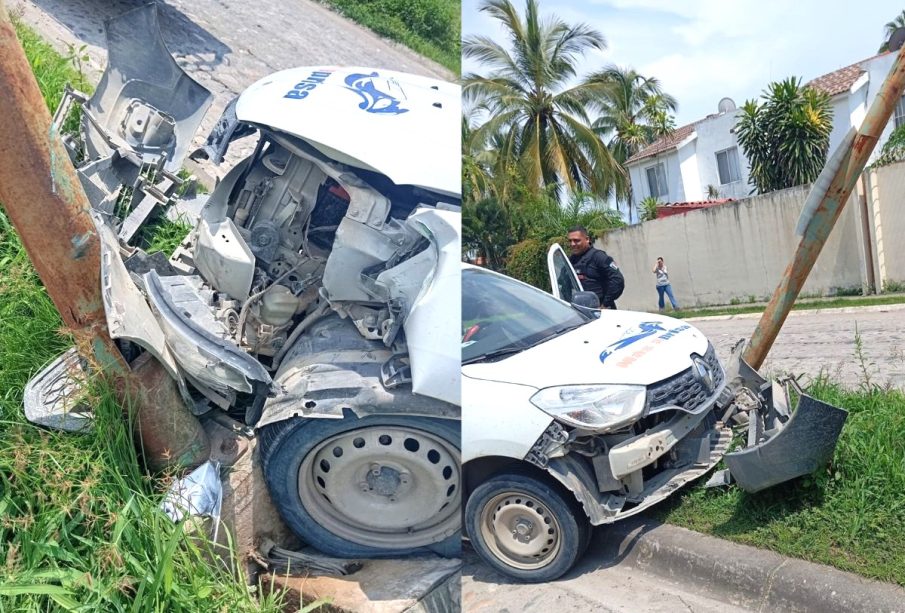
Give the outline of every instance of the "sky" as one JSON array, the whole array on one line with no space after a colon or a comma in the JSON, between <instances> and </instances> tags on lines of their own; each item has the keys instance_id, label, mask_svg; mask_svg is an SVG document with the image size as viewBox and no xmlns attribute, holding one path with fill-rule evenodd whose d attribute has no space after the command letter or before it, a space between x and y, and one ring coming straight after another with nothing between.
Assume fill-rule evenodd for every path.
<instances>
[{"instance_id":1,"label":"sky","mask_svg":"<svg viewBox=\"0 0 905 613\"><path fill-rule=\"evenodd\" d=\"M571 24L583 22L603 33L607 41L607 50L586 55L580 65L580 75L612 64L634 68L643 75L659 78L664 90L677 98L676 126L681 126L717 112L718 101L730 96L738 106L759 96L770 82L793 76L802 77L803 82L875 55L884 38L884 25L905 10L905 3L876 0L857 2L829 0L540 0L541 15L552 13ZM470 34L490 35L502 42L502 30L479 9L480 0L462 0L463 36ZM465 60L462 72L481 71L478 64ZM524 0L512 0L516 7L524 9Z\"/></svg>"}]
</instances>

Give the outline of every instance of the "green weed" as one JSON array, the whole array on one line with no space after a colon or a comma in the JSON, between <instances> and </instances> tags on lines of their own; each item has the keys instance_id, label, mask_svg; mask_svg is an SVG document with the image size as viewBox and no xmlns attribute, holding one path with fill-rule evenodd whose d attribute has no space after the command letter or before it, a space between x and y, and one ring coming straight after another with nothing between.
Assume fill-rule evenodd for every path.
<instances>
[{"instance_id":1,"label":"green weed","mask_svg":"<svg viewBox=\"0 0 905 613\"><path fill-rule=\"evenodd\" d=\"M453 0L371 0L364 2L357 0L320 0L326 4L332 6L344 15L381 35L401 43L415 51L441 64L456 74L460 74L460 61L461 3Z\"/></svg>"},{"instance_id":2,"label":"green weed","mask_svg":"<svg viewBox=\"0 0 905 613\"><path fill-rule=\"evenodd\" d=\"M900 281L886 279L883 284L883 293L894 293L905 292L905 281Z\"/></svg>"},{"instance_id":3,"label":"green weed","mask_svg":"<svg viewBox=\"0 0 905 613\"><path fill-rule=\"evenodd\" d=\"M807 391L816 398L848 410L849 414L831 463L815 473L755 494L748 494L736 487L706 490L700 485L694 486L654 512L662 520L716 536L828 565L877 579L905 585L905 534L899 528L905 521L905 499L901 496L905 483L905 394L901 390L882 388L872 383L869 364L862 359L864 378L859 391L846 390L823 377L812 383Z\"/></svg>"},{"instance_id":4,"label":"green weed","mask_svg":"<svg viewBox=\"0 0 905 613\"><path fill-rule=\"evenodd\" d=\"M110 389L98 382L91 387L88 398L96 417L93 432L77 435L45 431L26 422L22 409L23 390L28 380L45 364L72 344L58 313L39 280L24 249L6 214L0 209L0 611L32 612L57 611L281 611L281 598L249 588L227 548L225 559L214 555L213 545L198 533L189 535L182 524L174 524L158 508L167 479L150 477L141 468L132 439L128 411L118 405ZM48 104L53 107L72 74L65 61L25 27L16 24Z\"/></svg>"}]
</instances>

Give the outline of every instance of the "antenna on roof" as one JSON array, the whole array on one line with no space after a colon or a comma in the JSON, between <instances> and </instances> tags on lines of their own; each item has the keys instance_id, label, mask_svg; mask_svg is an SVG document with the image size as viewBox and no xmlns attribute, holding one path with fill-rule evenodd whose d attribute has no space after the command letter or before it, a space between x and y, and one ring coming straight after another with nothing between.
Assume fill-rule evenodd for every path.
<instances>
[{"instance_id":1,"label":"antenna on roof","mask_svg":"<svg viewBox=\"0 0 905 613\"><path fill-rule=\"evenodd\" d=\"M888 46L888 50L892 52L898 51L905 41L905 28L901 27L895 30L890 37L887 44Z\"/></svg>"},{"instance_id":2,"label":"antenna on roof","mask_svg":"<svg viewBox=\"0 0 905 613\"><path fill-rule=\"evenodd\" d=\"M724 97L719 101L718 106L718 111L720 114L736 110L736 105L732 99L728 97Z\"/></svg>"}]
</instances>

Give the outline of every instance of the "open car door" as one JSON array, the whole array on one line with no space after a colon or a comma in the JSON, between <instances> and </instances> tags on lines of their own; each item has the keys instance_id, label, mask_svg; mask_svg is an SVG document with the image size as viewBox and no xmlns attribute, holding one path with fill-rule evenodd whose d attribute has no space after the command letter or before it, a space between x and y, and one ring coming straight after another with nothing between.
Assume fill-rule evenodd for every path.
<instances>
[{"instance_id":1,"label":"open car door","mask_svg":"<svg viewBox=\"0 0 905 613\"><path fill-rule=\"evenodd\" d=\"M548 251L547 258L552 294L556 297L569 302L573 302L573 295L584 290L562 247L558 244L552 244Z\"/></svg>"}]
</instances>

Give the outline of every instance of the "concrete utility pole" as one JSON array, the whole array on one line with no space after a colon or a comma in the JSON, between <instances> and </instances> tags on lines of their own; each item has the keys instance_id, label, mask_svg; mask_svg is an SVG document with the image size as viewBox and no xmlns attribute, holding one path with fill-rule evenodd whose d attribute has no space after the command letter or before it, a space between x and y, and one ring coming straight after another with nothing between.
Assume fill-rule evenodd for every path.
<instances>
[{"instance_id":1,"label":"concrete utility pole","mask_svg":"<svg viewBox=\"0 0 905 613\"><path fill-rule=\"evenodd\" d=\"M133 372L108 332L100 286L100 252L99 239L89 212L90 204L59 135L53 132L51 118L4 5L0 0L0 199L49 295L60 313L64 323L76 338L80 350L114 380L121 404L126 405L134 395L137 402L136 422L149 464L156 466L169 463L191 465L207 459L208 443L203 430L178 397L167 405L160 404L161 388L176 382L156 376L154 366L145 366ZM173 394L162 394L171 399Z\"/></svg>"},{"instance_id":2,"label":"concrete utility pole","mask_svg":"<svg viewBox=\"0 0 905 613\"><path fill-rule=\"evenodd\" d=\"M889 74L883 83L854 138L850 151L827 187L811 217L794 255L759 322L742 357L755 369L760 368L788 315L842 210L905 89L905 45L899 50ZM813 189L820 189L816 183Z\"/></svg>"}]
</instances>

